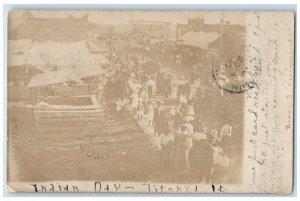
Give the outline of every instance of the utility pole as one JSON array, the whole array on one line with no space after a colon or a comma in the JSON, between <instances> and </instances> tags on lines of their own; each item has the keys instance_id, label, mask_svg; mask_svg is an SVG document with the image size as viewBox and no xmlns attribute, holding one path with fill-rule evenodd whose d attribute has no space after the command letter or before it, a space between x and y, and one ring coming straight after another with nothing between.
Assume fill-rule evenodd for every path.
<instances>
[{"instance_id":1,"label":"utility pole","mask_svg":"<svg viewBox=\"0 0 300 201\"><path fill-rule=\"evenodd\" d=\"M221 33L220 42L220 51L222 49L223 51L223 43L224 29L224 13L222 13L222 17L220 21L221 21L221 28L220 35Z\"/></svg>"},{"instance_id":2,"label":"utility pole","mask_svg":"<svg viewBox=\"0 0 300 201\"><path fill-rule=\"evenodd\" d=\"M219 29L220 35L219 50L219 59L221 62L224 58L224 53L223 42L224 38L223 40L224 32L224 13L223 11L220 21L220 31Z\"/></svg>"}]
</instances>

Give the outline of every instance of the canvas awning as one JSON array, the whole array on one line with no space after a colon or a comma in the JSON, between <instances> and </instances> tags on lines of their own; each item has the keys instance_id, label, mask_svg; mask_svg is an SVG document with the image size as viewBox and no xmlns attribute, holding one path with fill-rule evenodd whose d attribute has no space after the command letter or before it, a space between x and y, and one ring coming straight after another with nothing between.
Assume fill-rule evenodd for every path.
<instances>
[{"instance_id":1,"label":"canvas awning","mask_svg":"<svg viewBox=\"0 0 300 201\"><path fill-rule=\"evenodd\" d=\"M30 49L30 48L32 44L33 43L31 39L20 39L16 40L8 40L8 44L7 42L8 48L8 53L11 54L19 54L24 52Z\"/></svg>"},{"instance_id":2,"label":"canvas awning","mask_svg":"<svg viewBox=\"0 0 300 201\"><path fill-rule=\"evenodd\" d=\"M8 63L7 63L9 67L18 66L38 66L43 67L45 64L41 57L38 55L32 55L14 54L9 54L8 57Z\"/></svg>"},{"instance_id":3,"label":"canvas awning","mask_svg":"<svg viewBox=\"0 0 300 201\"><path fill-rule=\"evenodd\" d=\"M207 32L209 33L203 32L186 32L186 33L178 37L178 44L187 45L200 48L203 49L208 49L210 43L211 43L217 40L220 36L220 34L216 32Z\"/></svg>"},{"instance_id":4,"label":"canvas awning","mask_svg":"<svg viewBox=\"0 0 300 201\"><path fill-rule=\"evenodd\" d=\"M86 65L84 66L78 66L75 68L70 69L66 69L59 71L51 72L43 74L34 75L31 79L27 86L30 87L46 86L48 85L57 84L65 82L74 80L78 80L84 78L90 77L98 75L105 73L105 70L100 66L90 66Z\"/></svg>"},{"instance_id":5,"label":"canvas awning","mask_svg":"<svg viewBox=\"0 0 300 201\"><path fill-rule=\"evenodd\" d=\"M24 51L24 54L31 55L39 55L46 64L51 65L56 65L62 68L79 64L100 65L104 64L108 64L111 62L100 53L92 54L84 41L63 43L51 41L47 41L45 42L34 42L28 50Z\"/></svg>"}]
</instances>

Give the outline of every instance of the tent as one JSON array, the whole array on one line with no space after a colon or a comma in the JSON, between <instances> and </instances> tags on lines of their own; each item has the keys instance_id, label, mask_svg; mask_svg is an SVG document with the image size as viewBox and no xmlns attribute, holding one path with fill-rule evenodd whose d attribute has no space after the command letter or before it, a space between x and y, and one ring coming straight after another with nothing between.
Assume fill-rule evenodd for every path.
<instances>
[{"instance_id":1,"label":"tent","mask_svg":"<svg viewBox=\"0 0 300 201\"><path fill-rule=\"evenodd\" d=\"M36 72L49 72L49 69L45 68L45 64L44 62L39 55L29 55L9 54L7 64L9 68L8 67L9 76L24 76L25 71L27 75L27 70L30 69L39 70ZM30 76L32 72L29 72Z\"/></svg>"},{"instance_id":2,"label":"tent","mask_svg":"<svg viewBox=\"0 0 300 201\"><path fill-rule=\"evenodd\" d=\"M186 32L186 33L178 37L177 42L178 40L178 44L191 46L196 47L203 49L208 49L210 43L211 43L217 40L220 36L220 34L216 32Z\"/></svg>"},{"instance_id":3,"label":"tent","mask_svg":"<svg viewBox=\"0 0 300 201\"><path fill-rule=\"evenodd\" d=\"M19 54L24 52L25 51L26 51L31 48L32 42L32 40L30 39L21 39L17 40L8 40L8 53L11 54Z\"/></svg>"},{"instance_id":4,"label":"tent","mask_svg":"<svg viewBox=\"0 0 300 201\"><path fill-rule=\"evenodd\" d=\"M94 54L90 53L85 41L75 42L62 43L50 41L44 42L34 42L28 50L24 51L24 54L31 55L39 55L42 59L47 65L55 65L61 68L72 66L79 64L101 65L110 63L108 59L106 59L103 55L98 53Z\"/></svg>"},{"instance_id":5,"label":"tent","mask_svg":"<svg viewBox=\"0 0 300 201\"><path fill-rule=\"evenodd\" d=\"M32 55L14 54L9 54L8 57L8 66L40 66L44 66L45 64L41 57L37 55Z\"/></svg>"},{"instance_id":6,"label":"tent","mask_svg":"<svg viewBox=\"0 0 300 201\"><path fill-rule=\"evenodd\" d=\"M45 86L49 85L62 83L64 82L77 80L98 75L105 73L105 70L100 66L95 65L93 66L86 65L82 66L83 65L80 65L76 67L71 69L64 69L59 71L51 72L43 74L38 74L33 76L27 86L28 87L32 87Z\"/></svg>"},{"instance_id":7,"label":"tent","mask_svg":"<svg viewBox=\"0 0 300 201\"><path fill-rule=\"evenodd\" d=\"M25 53L30 54L56 54L60 53L67 54L78 54L76 53L85 54L89 54L89 52L86 46L85 41L75 42L68 42L64 43L56 42L49 40L50 41L42 42L34 42L31 47L31 48L26 51Z\"/></svg>"}]
</instances>

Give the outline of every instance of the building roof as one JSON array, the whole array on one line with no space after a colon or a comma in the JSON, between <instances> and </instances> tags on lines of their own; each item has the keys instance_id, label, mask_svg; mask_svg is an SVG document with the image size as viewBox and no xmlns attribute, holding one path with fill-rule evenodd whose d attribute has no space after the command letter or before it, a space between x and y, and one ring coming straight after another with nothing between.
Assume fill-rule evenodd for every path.
<instances>
[{"instance_id":1,"label":"building roof","mask_svg":"<svg viewBox=\"0 0 300 201\"><path fill-rule=\"evenodd\" d=\"M166 25L170 24L170 22L158 21L151 21L137 20L131 20L130 23L133 24L142 24L157 25Z\"/></svg>"},{"instance_id":2,"label":"building roof","mask_svg":"<svg viewBox=\"0 0 300 201\"><path fill-rule=\"evenodd\" d=\"M45 42L34 42L30 49L25 52L27 54L32 54L30 55L36 54L41 55L45 61L49 64L55 65L63 67L63 66L67 66L84 63L85 64L97 64L101 65L102 64L106 64L110 63L108 59L106 59L103 55L98 53L94 54L90 53L85 41L75 42L62 43L58 42L49 41Z\"/></svg>"},{"instance_id":3,"label":"building roof","mask_svg":"<svg viewBox=\"0 0 300 201\"><path fill-rule=\"evenodd\" d=\"M18 54L23 53L23 52L28 50L28 48L29 50L32 44L32 40L30 39L20 39L18 40L8 40L8 53L11 54Z\"/></svg>"},{"instance_id":4,"label":"building roof","mask_svg":"<svg viewBox=\"0 0 300 201\"><path fill-rule=\"evenodd\" d=\"M178 37L179 42L178 43L180 44L187 45L200 48L203 49L207 49L210 43L211 43L217 40L220 36L220 34L216 32L208 32L210 33L202 32L186 32L186 33Z\"/></svg>"},{"instance_id":5,"label":"building roof","mask_svg":"<svg viewBox=\"0 0 300 201\"><path fill-rule=\"evenodd\" d=\"M55 42L50 40L49 41L41 42L34 42L31 47L31 48L26 51L25 53L28 54L42 54L40 55L47 54L89 54L88 48L87 47L85 43L85 41L73 42L67 42L63 43L59 42Z\"/></svg>"},{"instance_id":6,"label":"building roof","mask_svg":"<svg viewBox=\"0 0 300 201\"><path fill-rule=\"evenodd\" d=\"M8 44L12 46L12 51L18 53L8 53L8 67L17 66L34 66L40 69L45 69L42 71L48 71L47 67L51 68L55 66L61 69L65 69L73 67L77 65L99 65L108 64L111 62L100 53L92 54L86 45L85 41L78 42L62 43L50 41L44 42L33 42L30 46L30 48L23 48L22 52L17 51L13 48L21 50L26 44L30 44L28 40L13 41L11 39Z\"/></svg>"},{"instance_id":7,"label":"building roof","mask_svg":"<svg viewBox=\"0 0 300 201\"><path fill-rule=\"evenodd\" d=\"M32 55L14 54L9 54L8 57L8 65L9 67L22 66L33 66L37 67L42 68L46 65L45 64L41 57L38 55Z\"/></svg>"},{"instance_id":8,"label":"building roof","mask_svg":"<svg viewBox=\"0 0 300 201\"><path fill-rule=\"evenodd\" d=\"M64 69L59 71L51 72L43 74L38 74L33 76L27 86L30 87L46 86L49 85L62 83L64 82L77 80L98 75L105 73L105 71L101 66L93 65L82 65L71 69Z\"/></svg>"}]
</instances>

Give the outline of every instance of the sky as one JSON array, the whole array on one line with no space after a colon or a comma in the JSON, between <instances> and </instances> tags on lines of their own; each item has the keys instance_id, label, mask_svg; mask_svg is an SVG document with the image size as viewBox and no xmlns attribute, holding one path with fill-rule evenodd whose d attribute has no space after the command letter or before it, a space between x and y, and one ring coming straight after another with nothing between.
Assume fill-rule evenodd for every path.
<instances>
[{"instance_id":1,"label":"sky","mask_svg":"<svg viewBox=\"0 0 300 201\"><path fill-rule=\"evenodd\" d=\"M235 11L229 11L223 12L217 11L190 11L186 10L174 11L162 11L140 10L130 10L132 11L124 10L65 10L31 10L31 12L35 17L40 18L66 18L69 14L75 18L79 18L86 14L89 14L88 20L93 23L106 24L127 24L131 20L141 20L158 21L162 21L171 22L172 24L181 23L187 23L187 18L201 17L205 17L205 23L212 24L219 23L221 19L224 12L224 21L229 21L233 24L239 24L244 25L246 18L246 14L241 12ZM9 19L14 21L13 25L18 26L16 25L22 22L22 15L25 10L15 10L10 12Z\"/></svg>"}]
</instances>

